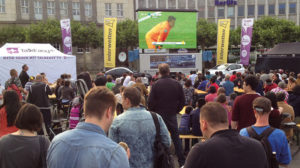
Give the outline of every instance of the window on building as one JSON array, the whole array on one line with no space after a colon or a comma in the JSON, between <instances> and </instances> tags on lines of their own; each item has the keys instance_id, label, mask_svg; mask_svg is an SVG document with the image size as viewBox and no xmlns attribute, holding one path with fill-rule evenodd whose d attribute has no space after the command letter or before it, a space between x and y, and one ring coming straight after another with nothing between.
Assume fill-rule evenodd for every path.
<instances>
[{"instance_id":1,"label":"window on building","mask_svg":"<svg viewBox=\"0 0 300 168\"><path fill-rule=\"evenodd\" d=\"M43 13L42 9L43 11L42 6L42 2L40 1L34 1L34 11L35 17L34 15L35 19L41 20L42 18L42 13Z\"/></svg>"},{"instance_id":2,"label":"window on building","mask_svg":"<svg viewBox=\"0 0 300 168\"><path fill-rule=\"evenodd\" d=\"M248 16L254 16L254 5L248 5Z\"/></svg>"},{"instance_id":3,"label":"window on building","mask_svg":"<svg viewBox=\"0 0 300 168\"><path fill-rule=\"evenodd\" d=\"M53 1L48 1L47 4L47 11L48 15L55 15L55 2Z\"/></svg>"},{"instance_id":4,"label":"window on building","mask_svg":"<svg viewBox=\"0 0 300 168\"><path fill-rule=\"evenodd\" d=\"M21 5L21 13L24 14L28 14L29 13L29 9L28 0L21 0L20 3L21 1L20 7Z\"/></svg>"},{"instance_id":5,"label":"window on building","mask_svg":"<svg viewBox=\"0 0 300 168\"><path fill-rule=\"evenodd\" d=\"M227 13L227 17L234 17L235 15L235 8L233 7L228 7Z\"/></svg>"},{"instance_id":6,"label":"window on building","mask_svg":"<svg viewBox=\"0 0 300 168\"><path fill-rule=\"evenodd\" d=\"M265 13L265 5L258 5L258 15L264 15Z\"/></svg>"},{"instance_id":7,"label":"window on building","mask_svg":"<svg viewBox=\"0 0 300 168\"><path fill-rule=\"evenodd\" d=\"M289 13L292 14L296 14L296 3L290 3L289 6Z\"/></svg>"},{"instance_id":8,"label":"window on building","mask_svg":"<svg viewBox=\"0 0 300 168\"><path fill-rule=\"evenodd\" d=\"M213 6L209 6L208 9L208 17L212 18L215 17L215 7Z\"/></svg>"},{"instance_id":9,"label":"window on building","mask_svg":"<svg viewBox=\"0 0 300 168\"><path fill-rule=\"evenodd\" d=\"M72 5L72 12L74 16L76 16L80 15L80 3L78 2L73 2Z\"/></svg>"},{"instance_id":10,"label":"window on building","mask_svg":"<svg viewBox=\"0 0 300 168\"><path fill-rule=\"evenodd\" d=\"M123 17L124 15L123 8L123 4L121 3L117 3L117 16L119 17Z\"/></svg>"},{"instance_id":11,"label":"window on building","mask_svg":"<svg viewBox=\"0 0 300 168\"><path fill-rule=\"evenodd\" d=\"M5 0L0 0L0 13L5 13Z\"/></svg>"},{"instance_id":12,"label":"window on building","mask_svg":"<svg viewBox=\"0 0 300 168\"><path fill-rule=\"evenodd\" d=\"M286 7L285 3L280 3L279 6L279 14L285 14L285 9Z\"/></svg>"},{"instance_id":13,"label":"window on building","mask_svg":"<svg viewBox=\"0 0 300 168\"><path fill-rule=\"evenodd\" d=\"M60 15L63 16L67 16L68 14L68 2L60 2Z\"/></svg>"},{"instance_id":14,"label":"window on building","mask_svg":"<svg viewBox=\"0 0 300 168\"><path fill-rule=\"evenodd\" d=\"M269 5L269 15L275 15L275 5Z\"/></svg>"},{"instance_id":15,"label":"window on building","mask_svg":"<svg viewBox=\"0 0 300 168\"><path fill-rule=\"evenodd\" d=\"M90 47L86 47L85 51L86 53L90 53L91 51L90 52Z\"/></svg>"},{"instance_id":16,"label":"window on building","mask_svg":"<svg viewBox=\"0 0 300 168\"><path fill-rule=\"evenodd\" d=\"M87 17L91 17L92 15L92 7L91 3L85 3L85 16Z\"/></svg>"},{"instance_id":17,"label":"window on building","mask_svg":"<svg viewBox=\"0 0 300 168\"><path fill-rule=\"evenodd\" d=\"M224 17L224 7L218 7L218 17Z\"/></svg>"},{"instance_id":18,"label":"window on building","mask_svg":"<svg viewBox=\"0 0 300 168\"><path fill-rule=\"evenodd\" d=\"M112 8L111 5L112 7L111 3L105 3L105 15L108 16L112 16Z\"/></svg>"},{"instance_id":19,"label":"window on building","mask_svg":"<svg viewBox=\"0 0 300 168\"><path fill-rule=\"evenodd\" d=\"M242 6L238 6L238 16L243 17L244 15L244 5Z\"/></svg>"}]
</instances>

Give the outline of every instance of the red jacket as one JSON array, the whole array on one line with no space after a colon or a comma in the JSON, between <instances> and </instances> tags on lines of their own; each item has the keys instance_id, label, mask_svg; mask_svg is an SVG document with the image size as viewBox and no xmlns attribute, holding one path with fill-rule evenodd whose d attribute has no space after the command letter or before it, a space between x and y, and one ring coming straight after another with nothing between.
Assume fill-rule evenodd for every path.
<instances>
[{"instance_id":1,"label":"red jacket","mask_svg":"<svg viewBox=\"0 0 300 168\"><path fill-rule=\"evenodd\" d=\"M5 107L4 107L0 109L0 137L1 137L8 134L15 132L19 129L14 126L8 127L7 126L7 115Z\"/></svg>"},{"instance_id":2,"label":"red jacket","mask_svg":"<svg viewBox=\"0 0 300 168\"><path fill-rule=\"evenodd\" d=\"M266 93L272 90L273 89L278 87L277 84L273 83L270 85L266 85L265 87L265 91L264 89L265 93Z\"/></svg>"}]
</instances>

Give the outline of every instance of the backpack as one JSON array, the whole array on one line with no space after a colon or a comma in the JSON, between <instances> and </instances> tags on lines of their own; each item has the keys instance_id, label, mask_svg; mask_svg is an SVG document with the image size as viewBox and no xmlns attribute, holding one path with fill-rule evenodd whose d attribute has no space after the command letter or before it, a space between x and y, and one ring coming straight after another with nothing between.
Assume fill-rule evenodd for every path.
<instances>
[{"instance_id":1,"label":"backpack","mask_svg":"<svg viewBox=\"0 0 300 168\"><path fill-rule=\"evenodd\" d=\"M251 127L247 127L247 131L250 137L255 139L259 141L263 146L266 153L266 154L268 161L269 168L279 168L279 164L276 158L276 153L274 153L272 152L272 148L269 141L268 140L269 135L276 129L272 127L270 127L268 128L259 135L256 132L253 127L249 126Z\"/></svg>"},{"instance_id":2,"label":"backpack","mask_svg":"<svg viewBox=\"0 0 300 168\"><path fill-rule=\"evenodd\" d=\"M17 86L14 81L14 79L12 79L9 83L7 90L12 90L16 91L16 92L18 95L21 102L23 98L22 99L22 95L21 92Z\"/></svg>"},{"instance_id":3,"label":"backpack","mask_svg":"<svg viewBox=\"0 0 300 168\"><path fill-rule=\"evenodd\" d=\"M69 128L72 129L74 129L76 127L80 120L80 113L81 105L75 105L77 106L73 106L70 112L69 124Z\"/></svg>"},{"instance_id":4,"label":"backpack","mask_svg":"<svg viewBox=\"0 0 300 168\"><path fill-rule=\"evenodd\" d=\"M152 112L150 112L152 116L156 129L156 134L154 144L154 167L157 168L175 168L172 156L168 147L167 147L161 142L160 131L160 125L156 113Z\"/></svg>"}]
</instances>

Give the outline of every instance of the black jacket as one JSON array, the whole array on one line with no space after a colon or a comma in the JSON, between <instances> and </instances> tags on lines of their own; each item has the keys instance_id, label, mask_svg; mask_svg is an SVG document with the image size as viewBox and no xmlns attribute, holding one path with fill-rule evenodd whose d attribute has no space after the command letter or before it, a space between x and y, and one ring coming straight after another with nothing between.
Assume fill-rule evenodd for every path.
<instances>
[{"instance_id":1,"label":"black jacket","mask_svg":"<svg viewBox=\"0 0 300 168\"><path fill-rule=\"evenodd\" d=\"M26 71L22 71L19 76L20 82L21 80L22 87L24 88L26 83L28 82L29 78L29 76Z\"/></svg>"},{"instance_id":2,"label":"black jacket","mask_svg":"<svg viewBox=\"0 0 300 168\"><path fill-rule=\"evenodd\" d=\"M163 116L165 116L169 114L174 115L180 112L184 106L185 100L183 89L179 82L169 77L163 77L157 81L156 82L152 87L151 90L148 100L148 107L150 111L154 111Z\"/></svg>"},{"instance_id":3,"label":"black jacket","mask_svg":"<svg viewBox=\"0 0 300 168\"><path fill-rule=\"evenodd\" d=\"M185 163L185 168L268 168L267 158L264 149L262 145L259 141L246 137L242 137L236 130L222 130L214 133L209 139L204 142L201 142L195 145L189 153Z\"/></svg>"},{"instance_id":4,"label":"black jacket","mask_svg":"<svg viewBox=\"0 0 300 168\"><path fill-rule=\"evenodd\" d=\"M300 95L297 95L292 93L292 94L289 95L288 100L288 104L292 106L294 110L295 114L295 117L300 116Z\"/></svg>"},{"instance_id":5,"label":"black jacket","mask_svg":"<svg viewBox=\"0 0 300 168\"><path fill-rule=\"evenodd\" d=\"M27 102L33 104L37 106L41 109L46 109L50 108L50 104L48 96L52 94L52 92L49 86L44 83L40 82L36 83L34 83L30 88L27 100Z\"/></svg>"}]
</instances>

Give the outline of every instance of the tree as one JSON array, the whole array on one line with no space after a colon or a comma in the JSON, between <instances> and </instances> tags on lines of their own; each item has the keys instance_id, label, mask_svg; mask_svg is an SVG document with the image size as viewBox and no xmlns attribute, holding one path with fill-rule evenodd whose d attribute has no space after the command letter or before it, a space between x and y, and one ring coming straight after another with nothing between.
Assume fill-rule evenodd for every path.
<instances>
[{"instance_id":1,"label":"tree","mask_svg":"<svg viewBox=\"0 0 300 168\"><path fill-rule=\"evenodd\" d=\"M0 45L2 45L6 43L21 43L25 42L26 36L26 28L19 26L12 25L14 26L9 26L1 28L0 31Z\"/></svg>"},{"instance_id":2,"label":"tree","mask_svg":"<svg viewBox=\"0 0 300 168\"><path fill-rule=\"evenodd\" d=\"M298 26L296 26L294 22L282 19L279 19L270 17L266 17L259 20L255 21L253 29L253 34L252 45L256 46L256 47L260 45L264 47L265 48L271 48L276 44L286 42L293 42L297 41L298 36L300 32Z\"/></svg>"},{"instance_id":3,"label":"tree","mask_svg":"<svg viewBox=\"0 0 300 168\"><path fill-rule=\"evenodd\" d=\"M117 23L117 47L120 48L132 49L138 46L138 25L137 21L126 19L128 20L122 21Z\"/></svg>"},{"instance_id":4,"label":"tree","mask_svg":"<svg viewBox=\"0 0 300 168\"><path fill-rule=\"evenodd\" d=\"M62 44L61 32L60 25L59 21L55 20L48 20L45 22L40 22L33 24L30 25L26 32L26 42L39 43L47 43L56 44L54 43Z\"/></svg>"},{"instance_id":5,"label":"tree","mask_svg":"<svg viewBox=\"0 0 300 168\"><path fill-rule=\"evenodd\" d=\"M197 24L197 44L200 45L202 50L203 50L208 47L215 45L217 42L217 25L214 23L212 23L204 19L200 19Z\"/></svg>"},{"instance_id":6,"label":"tree","mask_svg":"<svg viewBox=\"0 0 300 168\"><path fill-rule=\"evenodd\" d=\"M231 48L232 46L236 46L236 48L239 44L240 46L241 38L241 28L240 26L236 29L230 30L229 46Z\"/></svg>"}]
</instances>

